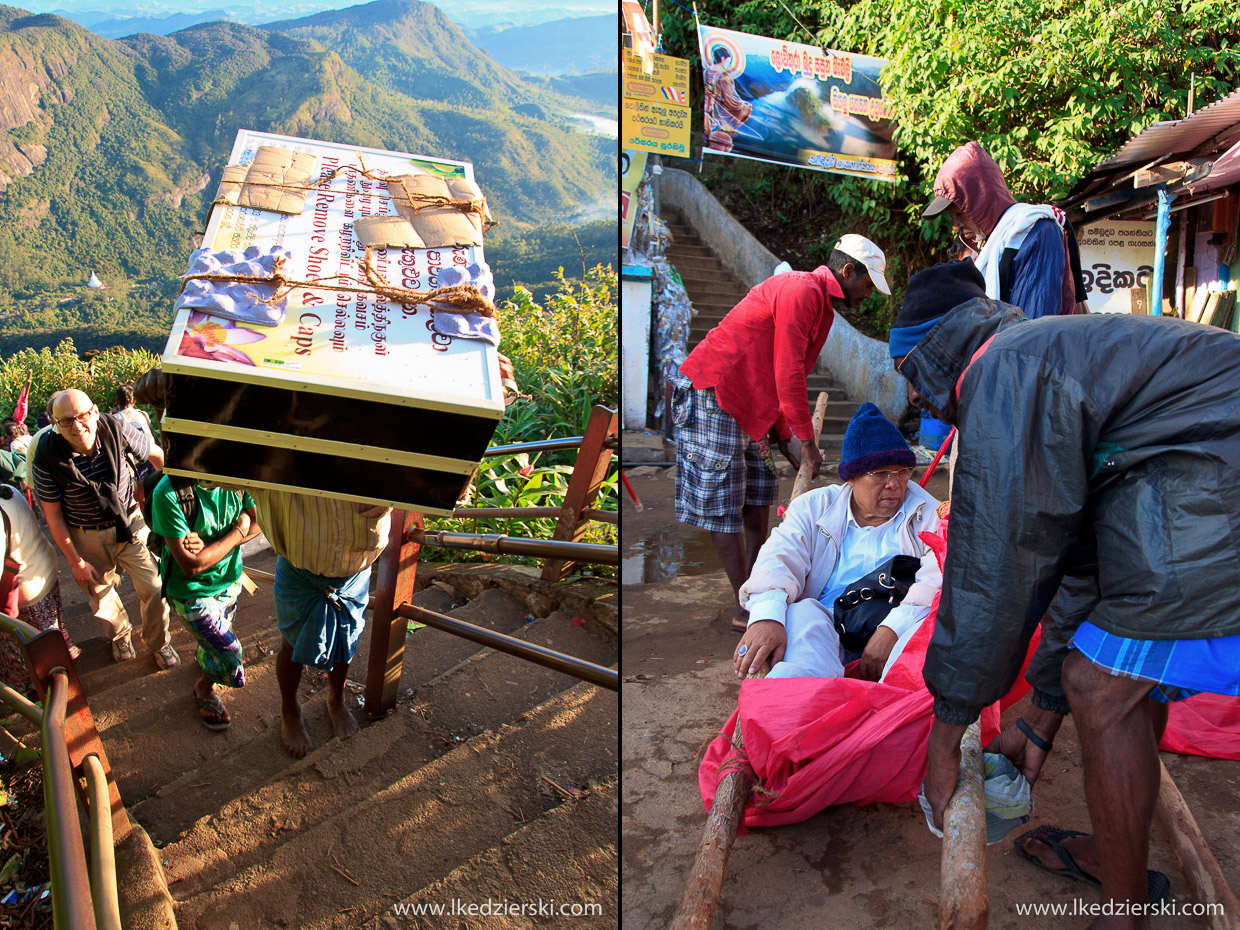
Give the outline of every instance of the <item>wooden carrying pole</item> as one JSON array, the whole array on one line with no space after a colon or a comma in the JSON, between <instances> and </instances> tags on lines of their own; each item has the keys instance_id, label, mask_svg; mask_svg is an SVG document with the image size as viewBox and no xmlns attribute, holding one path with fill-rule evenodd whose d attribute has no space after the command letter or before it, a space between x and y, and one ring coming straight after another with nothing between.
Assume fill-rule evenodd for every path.
<instances>
[{"instance_id":1,"label":"wooden carrying pole","mask_svg":"<svg viewBox=\"0 0 1240 930\"><path fill-rule=\"evenodd\" d=\"M1198 902L1204 904L1220 904L1222 913L1206 914L1207 924L1212 930L1240 930L1240 902L1228 884L1221 870L1183 797L1160 759L1161 779L1156 809L1157 819L1170 844L1193 897Z\"/></svg>"},{"instance_id":2,"label":"wooden carrying pole","mask_svg":"<svg viewBox=\"0 0 1240 930\"><path fill-rule=\"evenodd\" d=\"M812 415L813 441L818 443L829 400L828 392L820 392L816 400L815 408ZM790 497L790 501L809 489L813 476L807 462L803 461L795 478Z\"/></svg>"},{"instance_id":3,"label":"wooden carrying pole","mask_svg":"<svg viewBox=\"0 0 1240 930\"><path fill-rule=\"evenodd\" d=\"M944 812L939 897L939 930L983 930L987 925L989 909L985 852L986 842L985 803L979 723L975 721L966 731L961 742L961 759L957 786Z\"/></svg>"},{"instance_id":4,"label":"wooden carrying pole","mask_svg":"<svg viewBox=\"0 0 1240 930\"><path fill-rule=\"evenodd\" d=\"M738 721L732 738L733 758L738 760L720 779L685 890L670 925L671 930L708 930L717 908L729 855L737 834L745 806L753 787L753 777L745 757L743 735ZM807 490L812 480L812 471L809 461L803 460L794 482L790 500ZM814 442L818 441L828 402L828 393L822 392L818 396L812 418Z\"/></svg>"}]
</instances>

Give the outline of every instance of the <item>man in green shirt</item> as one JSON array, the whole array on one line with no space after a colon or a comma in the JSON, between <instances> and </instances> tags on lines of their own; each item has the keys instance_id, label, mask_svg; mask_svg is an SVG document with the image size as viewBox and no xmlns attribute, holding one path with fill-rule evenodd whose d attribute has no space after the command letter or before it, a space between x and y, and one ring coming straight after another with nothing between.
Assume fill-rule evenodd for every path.
<instances>
[{"instance_id":1,"label":"man in green shirt","mask_svg":"<svg viewBox=\"0 0 1240 930\"><path fill-rule=\"evenodd\" d=\"M201 672L192 696L205 727L212 730L226 730L232 721L215 686L238 688L245 684L242 648L232 628L242 572L241 543L259 534L254 501L246 494L221 488L205 488L190 480L165 475L151 494L152 531L163 537L165 547L160 570L167 602L197 642L196 658Z\"/></svg>"}]
</instances>

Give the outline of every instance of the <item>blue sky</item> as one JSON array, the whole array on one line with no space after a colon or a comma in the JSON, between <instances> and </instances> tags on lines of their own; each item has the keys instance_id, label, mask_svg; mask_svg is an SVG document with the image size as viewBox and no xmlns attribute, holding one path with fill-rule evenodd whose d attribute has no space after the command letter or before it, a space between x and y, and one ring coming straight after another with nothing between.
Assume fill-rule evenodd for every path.
<instances>
[{"instance_id":1,"label":"blue sky","mask_svg":"<svg viewBox=\"0 0 1240 930\"><path fill-rule=\"evenodd\" d=\"M241 22L256 23L295 18L330 9L339 9L354 5L340 0L290 0L276 4L253 0L117 0L9 0L11 5L36 13L100 11L122 16L164 17L177 13L196 13L223 9ZM503 24L526 25L563 18L611 13L618 15L619 3L614 0L482 0L431 0L457 22L474 27Z\"/></svg>"}]
</instances>

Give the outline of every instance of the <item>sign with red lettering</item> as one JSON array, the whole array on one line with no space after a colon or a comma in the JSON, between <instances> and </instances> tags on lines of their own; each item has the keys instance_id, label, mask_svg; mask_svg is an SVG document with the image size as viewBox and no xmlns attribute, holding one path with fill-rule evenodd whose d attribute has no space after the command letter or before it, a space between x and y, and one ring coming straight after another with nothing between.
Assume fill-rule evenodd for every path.
<instances>
[{"instance_id":1,"label":"sign with red lettering","mask_svg":"<svg viewBox=\"0 0 1240 930\"><path fill-rule=\"evenodd\" d=\"M885 59L797 44L713 27L698 26L704 82L704 152L737 156L892 182L896 180L892 108L880 82Z\"/></svg>"}]
</instances>

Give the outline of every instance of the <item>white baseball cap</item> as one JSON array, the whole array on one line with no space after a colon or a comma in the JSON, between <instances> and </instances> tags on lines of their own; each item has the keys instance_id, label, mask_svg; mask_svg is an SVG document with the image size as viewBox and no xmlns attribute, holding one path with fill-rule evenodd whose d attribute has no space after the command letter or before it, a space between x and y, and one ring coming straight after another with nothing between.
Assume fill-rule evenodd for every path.
<instances>
[{"instance_id":1,"label":"white baseball cap","mask_svg":"<svg viewBox=\"0 0 1240 930\"><path fill-rule=\"evenodd\" d=\"M834 249L842 252L864 266L868 272L876 290L885 295L890 295L890 290L884 275L885 265L885 254L871 241L857 234L846 234L835 244Z\"/></svg>"}]
</instances>

